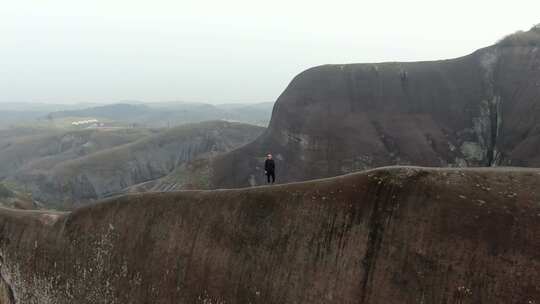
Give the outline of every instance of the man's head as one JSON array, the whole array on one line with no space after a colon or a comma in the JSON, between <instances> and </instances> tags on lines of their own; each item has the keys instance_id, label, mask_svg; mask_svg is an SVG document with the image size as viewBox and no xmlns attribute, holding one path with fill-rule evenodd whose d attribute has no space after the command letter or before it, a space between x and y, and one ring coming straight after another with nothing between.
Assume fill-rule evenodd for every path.
<instances>
[{"instance_id":1,"label":"man's head","mask_svg":"<svg viewBox=\"0 0 540 304\"><path fill-rule=\"evenodd\" d=\"M272 154L268 153L267 155L267 159L272 159Z\"/></svg>"}]
</instances>

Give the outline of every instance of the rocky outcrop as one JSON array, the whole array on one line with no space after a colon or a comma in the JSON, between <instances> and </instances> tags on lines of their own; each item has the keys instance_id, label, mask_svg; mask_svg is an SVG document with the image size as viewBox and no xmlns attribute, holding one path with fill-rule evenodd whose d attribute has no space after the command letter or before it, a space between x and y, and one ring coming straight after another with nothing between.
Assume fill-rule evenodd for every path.
<instances>
[{"instance_id":1,"label":"rocky outcrop","mask_svg":"<svg viewBox=\"0 0 540 304\"><path fill-rule=\"evenodd\" d=\"M49 207L69 208L74 204L81 204L98 199L117 194L124 189L132 185L155 180L168 174L182 164L200 157L210 157L216 154L232 150L251 141L261 134L264 128L244 124L219 121L185 125L173 128L128 144L104 150L71 160L58 163L48 171L23 170L14 177L15 182L25 187L37 200L45 202Z\"/></svg>"},{"instance_id":2,"label":"rocky outcrop","mask_svg":"<svg viewBox=\"0 0 540 304\"><path fill-rule=\"evenodd\" d=\"M381 169L310 182L236 190L196 191L128 195L81 208L69 213L57 213L0 209L0 284L15 303L80 303L336 303L538 303L540 299L540 204L540 171L533 169L430 169L401 167Z\"/></svg>"},{"instance_id":3,"label":"rocky outcrop","mask_svg":"<svg viewBox=\"0 0 540 304\"><path fill-rule=\"evenodd\" d=\"M251 144L214 160L212 166L214 174L211 180L212 187L238 187L264 183L262 164L266 153L273 152L277 162L278 181L285 182L332 176L363 169L395 164L410 165L465 167L509 165L516 166L540 166L540 125L537 120L540 114L540 31L533 29L529 32L512 35L497 44L456 59L425 62L394 62L362 64L325 65L310 69L295 77L276 103L268 130Z\"/></svg>"}]
</instances>

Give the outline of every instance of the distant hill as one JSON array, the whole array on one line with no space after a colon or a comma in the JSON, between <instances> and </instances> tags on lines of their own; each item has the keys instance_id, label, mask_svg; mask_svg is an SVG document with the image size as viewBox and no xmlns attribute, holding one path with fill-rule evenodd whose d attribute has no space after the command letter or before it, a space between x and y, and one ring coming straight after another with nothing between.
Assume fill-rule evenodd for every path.
<instances>
[{"instance_id":1,"label":"distant hill","mask_svg":"<svg viewBox=\"0 0 540 304\"><path fill-rule=\"evenodd\" d=\"M0 179L11 176L22 170L29 168L46 172L57 164L67 160L78 158L105 149L135 141L150 135L154 131L147 129L127 129L105 130L91 129L70 131L54 129L44 129L36 131L23 129L13 129L9 130L0 131Z\"/></svg>"},{"instance_id":2,"label":"distant hill","mask_svg":"<svg viewBox=\"0 0 540 304\"><path fill-rule=\"evenodd\" d=\"M139 126L150 127L170 127L188 123L215 120L224 120L248 123L262 126L266 126L270 118L274 103L245 104L232 104L214 105L202 103L171 103L125 104L113 104L88 108L84 109L48 113L47 118L54 121L60 119L68 118L75 120L79 117L111 120L117 123L127 125L131 125L135 124Z\"/></svg>"},{"instance_id":3,"label":"distant hill","mask_svg":"<svg viewBox=\"0 0 540 304\"><path fill-rule=\"evenodd\" d=\"M136 119L142 116L150 111L148 107L144 105L120 104L112 104L110 105L106 105L76 110L70 110L50 113L47 117L51 119L54 119L66 117L93 117L106 118L116 120L127 120Z\"/></svg>"},{"instance_id":4,"label":"distant hill","mask_svg":"<svg viewBox=\"0 0 540 304\"><path fill-rule=\"evenodd\" d=\"M274 102L222 104L216 105L201 103L173 102L162 102L148 103L133 101L101 105L89 103L67 104L21 103L0 103L0 130L11 128L32 127L49 128L53 127L60 128L71 127L71 122L93 118L106 122L108 126L125 127L135 125L141 127L172 127L183 124L214 120L224 120L242 122L262 126L268 126Z\"/></svg>"},{"instance_id":5,"label":"distant hill","mask_svg":"<svg viewBox=\"0 0 540 304\"><path fill-rule=\"evenodd\" d=\"M124 188L163 177L172 172L178 167L197 158L210 158L248 143L261 134L265 128L245 124L216 121L211 121L152 131L145 129L115 129L111 130L93 129L45 135L22 137L15 140L0 151L0 177L32 194L33 198L49 207L60 208L70 208L74 205L81 204L120 193ZM206 172L201 178L207 178L210 174Z\"/></svg>"},{"instance_id":6,"label":"distant hill","mask_svg":"<svg viewBox=\"0 0 540 304\"><path fill-rule=\"evenodd\" d=\"M86 108L94 105L90 104L57 104L35 103L29 103L21 102L17 103L13 102L11 103L0 103L0 130L15 127L30 127L39 125L41 127L49 125L45 118L48 113L59 111L74 110L82 108Z\"/></svg>"}]
</instances>

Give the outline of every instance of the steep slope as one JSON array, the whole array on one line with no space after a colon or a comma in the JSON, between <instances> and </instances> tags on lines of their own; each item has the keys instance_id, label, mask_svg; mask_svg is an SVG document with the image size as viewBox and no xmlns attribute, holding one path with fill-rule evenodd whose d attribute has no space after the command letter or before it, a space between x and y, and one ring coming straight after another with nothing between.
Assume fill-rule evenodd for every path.
<instances>
[{"instance_id":1,"label":"steep slope","mask_svg":"<svg viewBox=\"0 0 540 304\"><path fill-rule=\"evenodd\" d=\"M199 157L209 157L218 153L229 151L251 141L263 132L264 128L243 124L217 121L185 125L167 130L131 143L104 150L81 157L56 164L47 170L39 170L34 167L23 170L16 175L13 180L27 189L37 200L66 207L71 205L75 201L82 203L118 193L123 189L132 185L156 179L168 174L179 165Z\"/></svg>"},{"instance_id":2,"label":"steep slope","mask_svg":"<svg viewBox=\"0 0 540 304\"><path fill-rule=\"evenodd\" d=\"M150 181L132 185L122 190L122 193L155 192L159 192L183 190L199 190L212 188L211 178L213 174L212 167L213 162L216 158L220 158L221 153L216 155L210 155L202 157L183 163L175 168L171 172L164 176ZM231 177L236 173L230 172Z\"/></svg>"},{"instance_id":3,"label":"steep slope","mask_svg":"<svg viewBox=\"0 0 540 304\"><path fill-rule=\"evenodd\" d=\"M0 298L3 304L64 303L94 304L99 303L355 303L405 304L410 303L538 303L540 299L540 192L540 171L535 169L426 169L412 168L386 168L311 182L237 190L194 191L129 195L82 208L69 213L0 210Z\"/></svg>"},{"instance_id":4,"label":"steep slope","mask_svg":"<svg viewBox=\"0 0 540 304\"><path fill-rule=\"evenodd\" d=\"M501 165L540 166L540 127L538 119L540 115L540 29L535 28L530 31L509 36L496 45L479 50L470 55L456 59L425 62L395 62L364 64L325 65L310 69L295 77L276 103L268 130L253 143L212 161L212 187L237 187L263 183L262 165L265 153L273 152L277 161L279 182L283 182L333 176L357 170L395 164L410 164L430 166L496 166Z\"/></svg>"}]
</instances>

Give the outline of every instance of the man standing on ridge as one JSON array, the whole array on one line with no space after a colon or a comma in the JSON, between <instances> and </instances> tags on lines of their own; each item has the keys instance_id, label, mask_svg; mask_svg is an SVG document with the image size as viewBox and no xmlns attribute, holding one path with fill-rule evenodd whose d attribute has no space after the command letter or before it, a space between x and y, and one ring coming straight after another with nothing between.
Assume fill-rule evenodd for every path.
<instances>
[{"instance_id":1,"label":"man standing on ridge","mask_svg":"<svg viewBox=\"0 0 540 304\"><path fill-rule=\"evenodd\" d=\"M272 185L275 181L275 163L273 159L272 158L272 154L268 153L267 158L265 161L265 173L267 177L267 183L272 183Z\"/></svg>"}]
</instances>

